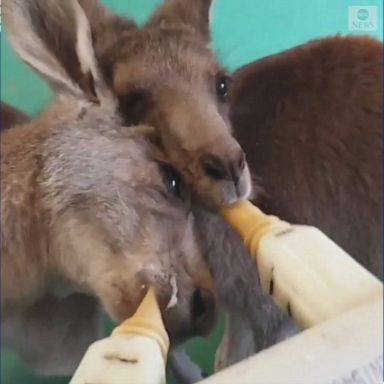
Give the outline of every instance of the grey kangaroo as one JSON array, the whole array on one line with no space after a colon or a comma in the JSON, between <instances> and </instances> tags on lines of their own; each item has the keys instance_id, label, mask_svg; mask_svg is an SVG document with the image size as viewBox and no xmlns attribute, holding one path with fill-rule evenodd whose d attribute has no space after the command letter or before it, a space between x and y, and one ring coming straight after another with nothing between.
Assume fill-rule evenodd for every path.
<instances>
[{"instance_id":1,"label":"grey kangaroo","mask_svg":"<svg viewBox=\"0 0 384 384\"><path fill-rule=\"evenodd\" d=\"M101 335L100 303L114 321L122 321L134 311L149 284L155 287L168 332L174 345L194 335L207 333L215 322L216 300L212 279L195 236L194 218L191 212L191 191L164 151L152 127L142 124L128 128L115 112L118 101L103 80L93 50L91 29L84 11L76 1L52 2L8 0L4 2L4 14L11 42L20 56L48 80L56 92L56 101L34 120L1 131L1 243L2 261L1 270L2 342L20 353L21 357L39 372L46 374L71 374L90 343ZM61 55L63 40L72 50L78 73L85 73L92 77L98 102L90 100L81 80L69 76L65 68L66 61ZM41 38L32 20L41 18L54 44L49 46ZM168 308L174 285L175 280L177 288L177 304ZM68 23L73 24L66 35Z\"/></svg>"}]
</instances>

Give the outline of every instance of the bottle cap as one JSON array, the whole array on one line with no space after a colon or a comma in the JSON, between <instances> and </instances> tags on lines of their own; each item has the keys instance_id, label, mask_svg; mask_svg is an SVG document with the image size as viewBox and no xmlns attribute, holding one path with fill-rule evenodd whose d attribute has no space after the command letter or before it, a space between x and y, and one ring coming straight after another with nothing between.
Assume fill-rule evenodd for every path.
<instances>
[{"instance_id":1,"label":"bottle cap","mask_svg":"<svg viewBox=\"0 0 384 384\"><path fill-rule=\"evenodd\" d=\"M125 321L113 331L112 335L121 335L125 334L134 335L139 335L152 338L159 344L165 362L169 348L169 338L164 325L154 289L150 287L143 300L134 314L134 315Z\"/></svg>"}]
</instances>

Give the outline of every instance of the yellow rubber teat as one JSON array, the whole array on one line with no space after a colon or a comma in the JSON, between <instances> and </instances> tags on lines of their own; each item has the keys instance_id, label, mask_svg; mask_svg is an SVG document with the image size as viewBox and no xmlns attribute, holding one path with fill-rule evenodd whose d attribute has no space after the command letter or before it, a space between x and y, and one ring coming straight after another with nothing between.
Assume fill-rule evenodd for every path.
<instances>
[{"instance_id":1,"label":"yellow rubber teat","mask_svg":"<svg viewBox=\"0 0 384 384\"><path fill-rule=\"evenodd\" d=\"M169 338L164 325L154 289L150 287L143 300L134 314L134 315L125 321L113 331L112 335L120 335L124 334L145 336L155 339L160 346L163 356L165 362L169 348Z\"/></svg>"},{"instance_id":2,"label":"yellow rubber teat","mask_svg":"<svg viewBox=\"0 0 384 384\"><path fill-rule=\"evenodd\" d=\"M259 245L260 239L267 233L284 231L290 228L290 224L287 223L274 216L265 214L258 208L248 201L241 201L232 205L220 207L220 212L229 224L236 230L237 230L243 239L246 247L250 250L252 254L256 253Z\"/></svg>"}]
</instances>

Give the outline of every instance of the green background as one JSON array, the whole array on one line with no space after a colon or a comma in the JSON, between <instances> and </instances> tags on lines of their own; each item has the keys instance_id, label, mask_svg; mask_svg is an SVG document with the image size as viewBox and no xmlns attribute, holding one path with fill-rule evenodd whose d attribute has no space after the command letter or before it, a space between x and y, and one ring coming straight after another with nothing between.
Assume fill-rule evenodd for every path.
<instances>
[{"instance_id":1,"label":"green background","mask_svg":"<svg viewBox=\"0 0 384 384\"><path fill-rule=\"evenodd\" d=\"M216 0L214 7L212 30L214 48L222 62L231 70L258 58L281 51L315 38L339 34L369 34L382 39L383 29L382 19L383 9L382 0ZM1 37L1 99L18 107L31 114L37 113L51 98L51 93L44 83L15 57L7 42L6 34L3 30ZM27 368L23 367L17 357L10 353L3 351L1 361L1 384L55 384L68 383L68 379L44 379L33 376ZM378 29L372 32L352 32L348 30L348 6L378 6ZM132 16L138 23L143 23L156 5L160 4L163 0L103 0L105 4L120 13ZM213 354L221 334L222 327L218 327L209 339L198 339L189 343L188 348L191 355L203 368L207 372L211 371Z\"/></svg>"}]
</instances>

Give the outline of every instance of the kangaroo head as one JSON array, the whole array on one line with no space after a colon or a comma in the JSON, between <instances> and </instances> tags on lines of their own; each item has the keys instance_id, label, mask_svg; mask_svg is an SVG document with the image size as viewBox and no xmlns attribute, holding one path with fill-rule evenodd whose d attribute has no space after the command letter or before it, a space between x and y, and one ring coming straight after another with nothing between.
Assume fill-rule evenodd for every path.
<instances>
[{"instance_id":1,"label":"kangaroo head","mask_svg":"<svg viewBox=\"0 0 384 384\"><path fill-rule=\"evenodd\" d=\"M95 0L79 0L89 19L91 27L96 59L101 69L101 75L117 101L117 110L128 126L142 123L149 124L157 128L162 144L173 163L193 187L198 196L205 202L212 205L219 205L232 202L249 196L251 188L250 176L244 153L232 135L228 115L227 96L231 78L217 60L210 46L210 35L209 28L212 0L166 0L143 27L138 27L131 21L112 14Z\"/></svg>"},{"instance_id":2,"label":"kangaroo head","mask_svg":"<svg viewBox=\"0 0 384 384\"><path fill-rule=\"evenodd\" d=\"M191 192L178 171L174 169L161 149L151 138L150 127L138 126L129 131L124 127L112 123L108 116L100 115L100 109L96 107L85 112L79 120L58 126L54 136L45 141L42 158L44 165L42 177L45 189L45 198L54 219L52 229L55 251L59 261L58 270L77 284L98 297L111 317L118 322L126 319L138 305L149 285L155 287L167 328L173 343L196 334L203 334L210 330L215 317L215 301L212 281L194 233L194 217L191 211ZM177 299L172 307L171 297Z\"/></svg>"},{"instance_id":3,"label":"kangaroo head","mask_svg":"<svg viewBox=\"0 0 384 384\"><path fill-rule=\"evenodd\" d=\"M116 113L116 101L103 77L93 48L91 29L84 11L76 0L55 1L47 0L7 0L3 3L6 24L11 42L21 58L46 78L56 92L57 101L31 125L13 128L2 133L3 209L7 209L2 227L3 251L11 261L5 266L6 271L13 262L27 265L30 259L40 260L29 268L44 270L46 280L67 280L73 289L95 295L112 318L120 321L131 315L142 298L148 285L153 285L156 289L168 331L174 342L209 330L214 321L215 303L212 280L199 247L195 240L191 210L191 191L180 172L176 170L150 126L125 127ZM5 272L2 292L14 284L10 273ZM175 305L167 308L173 293L177 299ZM27 179L32 181L26 185L22 182Z\"/></svg>"}]
</instances>

